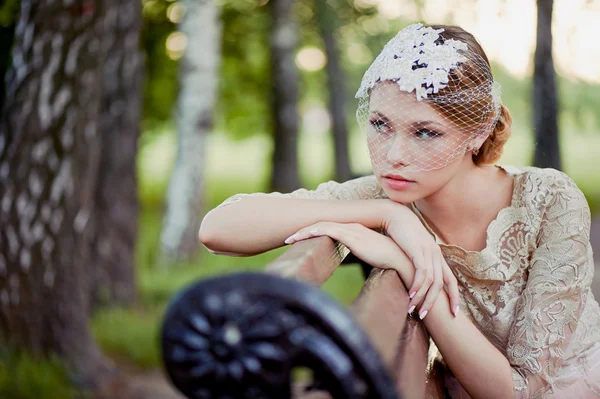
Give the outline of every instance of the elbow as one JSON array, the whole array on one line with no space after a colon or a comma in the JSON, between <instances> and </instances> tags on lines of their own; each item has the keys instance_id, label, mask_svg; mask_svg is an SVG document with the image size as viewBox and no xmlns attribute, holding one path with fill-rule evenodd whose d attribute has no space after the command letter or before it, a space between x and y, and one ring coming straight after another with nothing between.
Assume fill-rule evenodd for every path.
<instances>
[{"instance_id":1,"label":"elbow","mask_svg":"<svg viewBox=\"0 0 600 399\"><path fill-rule=\"evenodd\" d=\"M222 228L222 223L215 219L213 213L214 210L206 214L201 223L198 235L199 240L202 244L211 254L233 256L247 256L247 255L233 250L230 240L230 236L227 235L227 229Z\"/></svg>"},{"instance_id":2,"label":"elbow","mask_svg":"<svg viewBox=\"0 0 600 399\"><path fill-rule=\"evenodd\" d=\"M212 219L211 215L212 211L206 214L201 223L200 228L198 233L198 237L201 243L206 247L209 252L214 253L219 252L219 233L216 227L217 225Z\"/></svg>"}]
</instances>

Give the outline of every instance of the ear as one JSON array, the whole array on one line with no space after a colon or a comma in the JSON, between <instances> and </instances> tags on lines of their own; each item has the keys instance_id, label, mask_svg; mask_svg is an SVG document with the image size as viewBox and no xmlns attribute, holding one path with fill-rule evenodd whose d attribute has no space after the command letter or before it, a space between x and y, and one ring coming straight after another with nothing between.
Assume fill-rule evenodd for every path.
<instances>
[{"instance_id":1,"label":"ear","mask_svg":"<svg viewBox=\"0 0 600 399\"><path fill-rule=\"evenodd\" d=\"M489 133L481 133L474 137L472 141L471 142L471 148L478 149L480 149L483 144L487 139L489 137Z\"/></svg>"}]
</instances>

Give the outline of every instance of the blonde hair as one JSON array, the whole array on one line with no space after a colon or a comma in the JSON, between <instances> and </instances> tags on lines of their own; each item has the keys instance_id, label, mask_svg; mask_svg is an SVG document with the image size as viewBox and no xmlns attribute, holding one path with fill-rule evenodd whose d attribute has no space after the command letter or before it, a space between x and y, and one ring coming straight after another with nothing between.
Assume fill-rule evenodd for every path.
<instances>
[{"instance_id":1,"label":"blonde hair","mask_svg":"<svg viewBox=\"0 0 600 399\"><path fill-rule=\"evenodd\" d=\"M474 36L458 26L438 25L428 25L433 29L445 29L439 36L444 40L454 39L467 44L469 50L479 56L483 61L486 68L482 68L482 63L475 64L469 61L461 64L461 68L451 72L455 79L450 79L457 84L450 84L445 88L439 91L439 96L445 96L457 92L470 90L486 81L492 75L489 61L482 47ZM486 164L495 163L502 154L503 148L511 133L512 118L509 111L505 106L501 105L500 113L490 134L480 148L477 155L473 154L473 159L476 164ZM435 100L431 103L446 117L457 124L465 126L465 120L470 120L481 123L480 109L493 101L491 94L485 98L477 98L473 102L440 106L436 107ZM456 115L462 115L459 120ZM466 114L470 118L463 118Z\"/></svg>"}]
</instances>

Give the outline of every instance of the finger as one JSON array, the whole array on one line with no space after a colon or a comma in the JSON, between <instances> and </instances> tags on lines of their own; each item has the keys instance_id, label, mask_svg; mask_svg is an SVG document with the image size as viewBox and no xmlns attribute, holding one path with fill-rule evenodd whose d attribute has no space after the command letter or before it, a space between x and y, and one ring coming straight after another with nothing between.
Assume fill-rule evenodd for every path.
<instances>
[{"instance_id":1,"label":"finger","mask_svg":"<svg viewBox=\"0 0 600 399\"><path fill-rule=\"evenodd\" d=\"M410 256L416 271L415 276L413 280L413 283L409 290L409 296L412 300L416 294L421 288L424 282L427 272L427 268L424 264L424 256L421 252L420 254L415 254L415 256Z\"/></svg>"},{"instance_id":2,"label":"finger","mask_svg":"<svg viewBox=\"0 0 600 399\"><path fill-rule=\"evenodd\" d=\"M409 303L409 313L412 313L415 307L420 305L428 291L434 280L433 273L431 266L425 270L425 275L423 283L419 289L418 289L413 297Z\"/></svg>"},{"instance_id":3,"label":"finger","mask_svg":"<svg viewBox=\"0 0 600 399\"><path fill-rule=\"evenodd\" d=\"M356 228L348 224L325 222L320 222L319 224L308 227L290 237L292 243L305 239L322 236L327 236L343 244L351 251L356 244L356 239L359 233Z\"/></svg>"},{"instance_id":4,"label":"finger","mask_svg":"<svg viewBox=\"0 0 600 399\"><path fill-rule=\"evenodd\" d=\"M298 241L323 235L331 223L321 222L314 224L301 229L283 241L287 244L292 244Z\"/></svg>"},{"instance_id":5,"label":"finger","mask_svg":"<svg viewBox=\"0 0 600 399\"><path fill-rule=\"evenodd\" d=\"M433 266L433 282L428 291L425 299L419 310L419 315L420 319L424 319L429 311L433 306L438 297L441 290L443 286L443 277L441 265L436 261Z\"/></svg>"},{"instance_id":6,"label":"finger","mask_svg":"<svg viewBox=\"0 0 600 399\"><path fill-rule=\"evenodd\" d=\"M460 305L460 294L458 288L458 284L456 278L449 267L445 261L442 266L442 271L444 278L444 283L449 296L451 309L452 313L456 316L458 312Z\"/></svg>"}]
</instances>

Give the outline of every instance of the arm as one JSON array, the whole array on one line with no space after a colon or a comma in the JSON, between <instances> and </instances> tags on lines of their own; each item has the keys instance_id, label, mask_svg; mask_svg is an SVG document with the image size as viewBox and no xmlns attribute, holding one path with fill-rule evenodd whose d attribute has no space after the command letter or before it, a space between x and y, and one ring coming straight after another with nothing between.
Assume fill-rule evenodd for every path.
<instances>
[{"instance_id":1,"label":"arm","mask_svg":"<svg viewBox=\"0 0 600 399\"><path fill-rule=\"evenodd\" d=\"M549 190L551 194L547 200L547 205L542 218L537 248L532 255L528 281L516 309L516 318L510 333L507 355L513 369L513 377L518 398L536 397L542 392L553 387L553 378L560 369L577 327L579 318L585 306L593 277L594 267L589 237L591 218L589 207L583 194L567 176L561 173L552 184Z\"/></svg>"},{"instance_id":2,"label":"arm","mask_svg":"<svg viewBox=\"0 0 600 399\"><path fill-rule=\"evenodd\" d=\"M405 207L385 199L373 176L348 181L341 184L330 182L322 184L314 191L301 189L289 194L274 193L268 194L236 195L208 213L202 222L199 234L200 240L211 252L244 255L254 255L282 246L285 239L303 227L324 220L343 223L348 222L356 222L372 228L380 228L385 215L394 208L397 212L410 211Z\"/></svg>"},{"instance_id":3,"label":"arm","mask_svg":"<svg viewBox=\"0 0 600 399\"><path fill-rule=\"evenodd\" d=\"M527 284L519 299L514 323L510 333L506 357L493 346L466 317L461 315L453 320L443 306L447 301L446 294L441 295L424 322L449 367L463 387L474 398L514 397L519 398L539 397L546 389L552 389L552 379L560 369L577 327L577 322L586 302L593 275L593 262L589 243L590 211L584 196L569 178L562 174L563 178L557 179L549 185L548 194L543 200L542 215L537 247L533 252L530 263ZM412 268L404 267L402 278L408 285L414 273Z\"/></svg>"},{"instance_id":4,"label":"arm","mask_svg":"<svg viewBox=\"0 0 600 399\"><path fill-rule=\"evenodd\" d=\"M466 316L459 312L455 318L449 311L451 302L443 289L423 322L444 357L447 364L472 398L507 398L513 396L513 384L510 364L504 355L498 351ZM415 269L410 259L391 238L378 233L356 223L346 224L322 222L306 228L313 231L313 236L326 235L344 244L359 258L375 267L395 269L407 288L412 285L416 275Z\"/></svg>"},{"instance_id":5,"label":"arm","mask_svg":"<svg viewBox=\"0 0 600 399\"><path fill-rule=\"evenodd\" d=\"M462 386L473 399L509 398L514 396L513 391L512 369L508 360L497 348L493 346L479 330L461 311L454 317L447 311L451 304L445 291L442 291L423 322L450 369ZM405 286L411 286L415 275L414 268L409 264L409 260L405 257L397 260L394 268L401 271L400 274Z\"/></svg>"}]
</instances>

